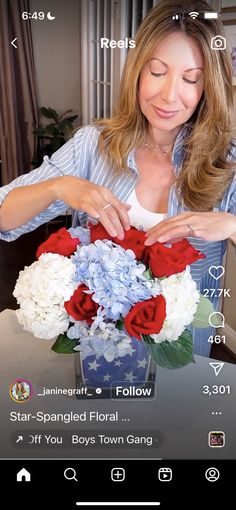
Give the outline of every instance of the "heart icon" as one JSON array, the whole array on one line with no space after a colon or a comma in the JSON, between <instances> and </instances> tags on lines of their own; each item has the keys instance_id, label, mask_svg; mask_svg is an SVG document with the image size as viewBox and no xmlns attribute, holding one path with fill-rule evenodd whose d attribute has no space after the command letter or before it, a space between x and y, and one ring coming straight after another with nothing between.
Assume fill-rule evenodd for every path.
<instances>
[{"instance_id":1,"label":"heart icon","mask_svg":"<svg viewBox=\"0 0 236 510\"><path fill-rule=\"evenodd\" d=\"M223 275L225 271L225 270L223 266L210 266L209 270L209 274L216 280L220 279Z\"/></svg>"}]
</instances>

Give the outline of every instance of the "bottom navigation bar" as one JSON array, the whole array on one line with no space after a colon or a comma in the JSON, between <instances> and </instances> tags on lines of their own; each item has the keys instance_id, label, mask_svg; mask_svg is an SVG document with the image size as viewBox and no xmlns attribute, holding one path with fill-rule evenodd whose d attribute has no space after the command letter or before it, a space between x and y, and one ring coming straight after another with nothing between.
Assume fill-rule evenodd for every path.
<instances>
[{"instance_id":1,"label":"bottom navigation bar","mask_svg":"<svg viewBox=\"0 0 236 510\"><path fill-rule=\"evenodd\" d=\"M186 509L192 508L192 500L194 496L194 506L201 509L204 497L204 507L214 508L214 510L225 508L225 505L219 506L222 497L229 500L234 498L236 460L223 461L212 457L212 460L178 461L168 459L142 460L113 459L109 460L85 460L69 458L65 459L39 460L24 459L0 461L1 492L2 500L6 497L10 508L28 509L32 510L32 503L37 499L37 508L65 508L69 510L86 507L110 508L114 507L131 508L159 507L163 510ZM110 499L112 493L112 502Z\"/></svg>"}]
</instances>

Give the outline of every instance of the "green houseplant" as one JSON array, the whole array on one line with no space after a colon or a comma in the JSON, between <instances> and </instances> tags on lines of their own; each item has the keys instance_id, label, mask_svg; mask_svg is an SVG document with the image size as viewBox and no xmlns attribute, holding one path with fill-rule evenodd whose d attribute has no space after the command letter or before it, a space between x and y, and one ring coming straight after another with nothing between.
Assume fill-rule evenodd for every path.
<instances>
[{"instance_id":1,"label":"green houseplant","mask_svg":"<svg viewBox=\"0 0 236 510\"><path fill-rule=\"evenodd\" d=\"M37 150L32 162L32 164L36 167L40 166L42 162L45 155L51 156L53 152L59 149L68 139L73 130L73 123L78 116L79 115L67 115L73 111L70 109L59 115L53 108L49 107L43 107L39 109L40 115L50 120L50 122L44 126L37 129L33 132L38 136Z\"/></svg>"}]
</instances>

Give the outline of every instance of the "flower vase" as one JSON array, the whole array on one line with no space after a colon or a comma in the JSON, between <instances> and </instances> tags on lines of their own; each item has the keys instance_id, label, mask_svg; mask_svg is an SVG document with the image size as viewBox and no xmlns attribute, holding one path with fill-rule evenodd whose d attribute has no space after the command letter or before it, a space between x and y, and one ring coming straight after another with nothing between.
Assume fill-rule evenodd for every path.
<instances>
[{"instance_id":1,"label":"flower vase","mask_svg":"<svg viewBox=\"0 0 236 510\"><path fill-rule=\"evenodd\" d=\"M117 386L120 388L141 388L142 390L135 389L131 391L133 397L140 397L147 396L153 398L155 393L156 364L152 359L146 345L143 341L138 341L135 337L131 337L130 349L129 353L123 356L117 357L109 361L103 356L96 356L96 352L85 357L79 351L75 353L75 380L77 392L77 398L106 398L117 398L122 397L122 390L118 396L115 394ZM143 392L144 388L149 388Z\"/></svg>"}]
</instances>

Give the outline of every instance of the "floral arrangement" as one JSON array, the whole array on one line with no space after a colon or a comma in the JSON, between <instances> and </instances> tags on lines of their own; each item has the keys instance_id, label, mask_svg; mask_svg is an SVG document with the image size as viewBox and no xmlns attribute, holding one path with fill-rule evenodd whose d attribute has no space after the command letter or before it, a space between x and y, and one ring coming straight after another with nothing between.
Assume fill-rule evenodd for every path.
<instances>
[{"instance_id":1,"label":"floral arrangement","mask_svg":"<svg viewBox=\"0 0 236 510\"><path fill-rule=\"evenodd\" d=\"M146 343L148 348L156 362L163 367L176 368L194 362L192 340L192 335L187 328L190 324L196 327L209 327L208 317L213 310L211 302L200 294L190 272L190 265L206 256L197 250L185 239L170 246L157 242L150 246L145 246L146 233L133 227L126 231L123 240L111 238L101 224L94 225L89 224L88 228L62 228L39 246L36 254L37 260L20 272L13 294L20 306L16 313L20 324L38 338L51 339L57 338L52 348L55 352L68 353L79 351L84 358L92 353L98 358L103 355L108 362L128 354L131 348L131 337Z\"/></svg>"}]
</instances>

